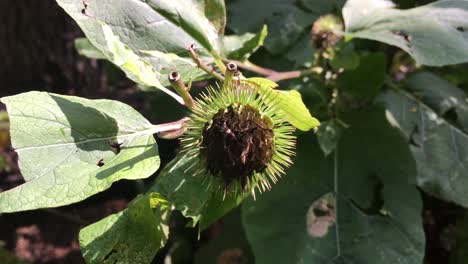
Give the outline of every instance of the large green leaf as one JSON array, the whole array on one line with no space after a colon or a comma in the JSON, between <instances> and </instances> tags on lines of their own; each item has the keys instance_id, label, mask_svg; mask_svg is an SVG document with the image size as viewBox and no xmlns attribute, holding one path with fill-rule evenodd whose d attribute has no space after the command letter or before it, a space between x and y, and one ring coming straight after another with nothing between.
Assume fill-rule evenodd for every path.
<instances>
[{"instance_id":1,"label":"large green leaf","mask_svg":"<svg viewBox=\"0 0 468 264\"><path fill-rule=\"evenodd\" d=\"M264 25L260 32L255 34L251 33L246 33L242 35L238 36L226 36L223 38L224 50L224 54L227 58L231 59L240 60L242 61L246 59L253 53L261 46L262 46L266 37L268 33L267 27Z\"/></svg>"},{"instance_id":2,"label":"large green leaf","mask_svg":"<svg viewBox=\"0 0 468 264\"><path fill-rule=\"evenodd\" d=\"M204 184L204 175L196 175L193 169L195 160L188 154L179 154L176 158L166 165L160 173L155 184L150 190L150 191L159 193L173 204L174 208L181 211L184 216L192 218L196 222L200 219L202 210L211 196L212 194L212 189L206 184Z\"/></svg>"},{"instance_id":3,"label":"large green leaf","mask_svg":"<svg viewBox=\"0 0 468 264\"><path fill-rule=\"evenodd\" d=\"M358 0L349 0L343 8L343 15L346 27L346 33L350 36L375 40L399 47L415 58L418 63L426 65L437 66L460 63L468 61L468 0L445 0L419 7L406 10L400 10L393 8L393 4L387 0L366 1Z\"/></svg>"},{"instance_id":4,"label":"large green leaf","mask_svg":"<svg viewBox=\"0 0 468 264\"><path fill-rule=\"evenodd\" d=\"M238 34L242 34L248 32L256 32L260 30L264 24L267 24L270 33L265 42L265 47L274 54L278 54L282 52L288 47L292 45L300 36L307 26L311 25L317 17L317 13L313 13L303 9L293 0L260 0L254 1L244 0L228 1L228 27ZM320 1L322 3L328 1Z\"/></svg>"},{"instance_id":5,"label":"large green leaf","mask_svg":"<svg viewBox=\"0 0 468 264\"><path fill-rule=\"evenodd\" d=\"M353 70L346 71L337 78L337 86L345 92L357 97L371 98L378 94L384 83L386 75L386 67L385 54L381 53L370 53L360 57L359 62L360 60L359 66Z\"/></svg>"},{"instance_id":6,"label":"large green leaf","mask_svg":"<svg viewBox=\"0 0 468 264\"><path fill-rule=\"evenodd\" d=\"M10 130L12 144L18 154L18 161L21 172L26 182L16 188L0 193L0 212L7 212L27 210L46 207L56 207L80 201L110 187L112 183L121 179L139 179L149 177L159 168L158 148L152 134L158 132L161 128L150 124L145 118L129 106L119 102L107 100L89 100L77 97L59 95L41 92L29 92L23 94L2 98L1 101L6 104L10 119Z\"/></svg>"},{"instance_id":7,"label":"large green leaf","mask_svg":"<svg viewBox=\"0 0 468 264\"><path fill-rule=\"evenodd\" d=\"M378 102L384 103L388 111L388 118L403 131L408 140L412 143L411 148L414 157L417 163L417 184L425 191L440 198L457 203L464 206L468 206L468 134L451 124L422 101L403 91L388 91L378 98ZM444 104L442 100L435 104L437 96L426 82L422 82L417 85L419 91L424 91L423 100L427 99L430 104L437 107L441 111ZM453 104L458 92L451 96L445 95L439 99L448 100ZM410 83L410 88L415 86L415 78ZM449 93L450 89L446 89L444 93ZM439 85L440 89L447 88Z\"/></svg>"},{"instance_id":8,"label":"large green leaf","mask_svg":"<svg viewBox=\"0 0 468 264\"><path fill-rule=\"evenodd\" d=\"M98 222L86 227L80 231L79 239L83 256L88 264L95 264L107 263L111 264L126 263L150 264L158 250L164 246L167 240L169 230L168 221L168 203L162 199L156 194L149 194L137 198L131 203L127 209L119 213L111 215L103 219Z\"/></svg>"},{"instance_id":9,"label":"large green leaf","mask_svg":"<svg viewBox=\"0 0 468 264\"><path fill-rule=\"evenodd\" d=\"M449 82L441 78L434 74L427 72L422 72L417 74L416 74L407 80L406 87L439 115L442 116L450 115L449 112L453 110L456 115L454 118L458 125L468 134L468 99L464 91L453 85Z\"/></svg>"},{"instance_id":10,"label":"large green leaf","mask_svg":"<svg viewBox=\"0 0 468 264\"><path fill-rule=\"evenodd\" d=\"M397 129L388 126L382 110L356 114L344 119L351 126L343 134L333 155L325 159L315 139L311 133L298 138L297 158L294 165L272 190L257 197L257 201L249 200L243 203L243 222L258 264L267 263L358 263L362 264L389 263L402 263L421 264L423 260L424 240L421 215L422 205L417 189L409 183L415 175L415 165L406 142Z\"/></svg>"},{"instance_id":11,"label":"large green leaf","mask_svg":"<svg viewBox=\"0 0 468 264\"><path fill-rule=\"evenodd\" d=\"M223 190L218 187L223 185L214 178L209 185L205 175L200 174L201 170L194 165L195 159L188 154L181 154L165 166L159 175L154 186L150 190L150 191L159 193L169 201L173 205L175 209L180 210L185 217L189 217L193 219L193 225L200 221L200 229L204 229L231 210L240 204L248 194L242 195L236 194L229 192L225 196Z\"/></svg>"},{"instance_id":12,"label":"large green leaf","mask_svg":"<svg viewBox=\"0 0 468 264\"><path fill-rule=\"evenodd\" d=\"M326 156L330 155L334 151L337 146L342 133L346 127L340 120L334 119L330 120L322 123L321 124L317 131L317 139L321 149Z\"/></svg>"},{"instance_id":13,"label":"large green leaf","mask_svg":"<svg viewBox=\"0 0 468 264\"><path fill-rule=\"evenodd\" d=\"M120 66L128 66L128 64L119 64L116 55L128 59L129 55L133 62L140 65L130 70L126 67L122 68L131 79L141 84L156 87L165 91L164 86L168 85L167 76L169 72L177 69L185 80L200 78L204 74L189 57L186 49L189 45L194 44L199 47L199 51L207 62L211 62L218 57L221 51L221 42L220 37L224 29L225 11L223 0L192 0L188 1L158 0L143 1L135 0L57 0L58 4L77 22L93 46L102 52L106 58ZM115 49L126 52L116 54ZM135 68L140 69L139 74L135 74ZM153 78L152 82L147 82L147 78ZM154 76L149 76L151 72Z\"/></svg>"}]
</instances>

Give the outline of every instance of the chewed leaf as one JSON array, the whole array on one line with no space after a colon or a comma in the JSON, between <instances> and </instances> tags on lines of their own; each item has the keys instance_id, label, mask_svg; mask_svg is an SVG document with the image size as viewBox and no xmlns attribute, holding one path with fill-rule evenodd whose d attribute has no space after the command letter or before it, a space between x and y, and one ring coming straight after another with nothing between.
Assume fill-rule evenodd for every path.
<instances>
[{"instance_id":1,"label":"chewed leaf","mask_svg":"<svg viewBox=\"0 0 468 264\"><path fill-rule=\"evenodd\" d=\"M307 131L311 129L317 128L320 124L318 120L312 116L302 100L301 94L297 91L293 90L288 91L276 90L272 90L278 86L275 82L262 78L250 78L242 82L257 89L261 92L269 94L269 98L274 98L274 100L279 102L279 107L280 111L284 114L286 120L294 126L299 129L303 131Z\"/></svg>"},{"instance_id":2,"label":"chewed leaf","mask_svg":"<svg viewBox=\"0 0 468 264\"><path fill-rule=\"evenodd\" d=\"M389 1L383 0L370 1L354 0L349 0L343 9L343 15L346 26L346 34L352 37L369 39L379 41L399 47L407 52L420 64L434 66L439 66L462 63L468 61L468 0L445 0L406 10L395 9L393 4Z\"/></svg>"},{"instance_id":3,"label":"chewed leaf","mask_svg":"<svg viewBox=\"0 0 468 264\"><path fill-rule=\"evenodd\" d=\"M150 263L159 249L163 247L167 240L169 230L168 221L169 211L167 205L168 202L155 193L151 193L144 196L138 197L130 203L127 209L119 213L111 215L93 224L86 227L80 231L79 239L84 258L89 264L108 263L126 263Z\"/></svg>"},{"instance_id":4,"label":"chewed leaf","mask_svg":"<svg viewBox=\"0 0 468 264\"><path fill-rule=\"evenodd\" d=\"M406 141L400 132L388 124L382 109L349 113L342 117L349 127L342 136L332 158L325 157L319 147L316 136L308 133L298 137L296 162L279 183L270 191L257 196L257 200L247 199L242 205L242 221L257 264L284 263L292 264L317 263L331 263L388 264L392 263L417 264L423 263L425 244L425 239L421 216L422 204L419 191L407 181L416 175L416 168Z\"/></svg>"},{"instance_id":5,"label":"chewed leaf","mask_svg":"<svg viewBox=\"0 0 468 264\"><path fill-rule=\"evenodd\" d=\"M6 104L10 120L10 129L12 145L18 154L18 163L25 183L13 189L0 193L0 212L11 212L66 205L83 200L110 187L112 183L121 179L140 179L150 177L159 167L159 159L158 148L152 134L158 132L156 127L152 125L142 116L130 106L116 101L106 100L91 100L70 96L64 96L41 92L31 92L3 98L0 100Z\"/></svg>"},{"instance_id":6,"label":"chewed leaf","mask_svg":"<svg viewBox=\"0 0 468 264\"><path fill-rule=\"evenodd\" d=\"M319 237L323 237L327 234L329 229L335 224L336 220L336 203L334 195L332 193L328 193L323 196L319 199L314 202L309 208L306 216L307 224L307 231L310 237L314 238Z\"/></svg>"}]
</instances>

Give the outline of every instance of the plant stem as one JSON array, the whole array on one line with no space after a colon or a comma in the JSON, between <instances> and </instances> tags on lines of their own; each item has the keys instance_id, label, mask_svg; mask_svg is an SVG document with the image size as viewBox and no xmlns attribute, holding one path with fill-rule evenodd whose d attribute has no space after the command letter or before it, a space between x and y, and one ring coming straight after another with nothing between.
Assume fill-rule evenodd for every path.
<instances>
[{"instance_id":1,"label":"plant stem","mask_svg":"<svg viewBox=\"0 0 468 264\"><path fill-rule=\"evenodd\" d=\"M184 102L185 106L186 106L190 109L193 109L194 105L194 101L189 92L189 90L185 85L179 73L175 71L174 71L170 73L168 78L172 86L182 98Z\"/></svg>"},{"instance_id":2,"label":"plant stem","mask_svg":"<svg viewBox=\"0 0 468 264\"><path fill-rule=\"evenodd\" d=\"M249 61L243 62L233 60L230 62L236 63L238 67L264 76L268 79L276 82L289 79L293 79L313 74L320 73L323 69L319 67L314 67L306 70L300 71L298 70L294 71L282 72L278 72L274 70L266 68L256 65Z\"/></svg>"},{"instance_id":3,"label":"plant stem","mask_svg":"<svg viewBox=\"0 0 468 264\"><path fill-rule=\"evenodd\" d=\"M195 45L193 44L191 44L187 49L192 59L197 65L199 68L216 78L220 80L224 80L224 77L216 71L214 67L210 65L205 64L200 58L198 54L195 49L196 49Z\"/></svg>"},{"instance_id":4,"label":"plant stem","mask_svg":"<svg viewBox=\"0 0 468 264\"><path fill-rule=\"evenodd\" d=\"M224 88L226 88L230 86L235 76L238 76L239 74L238 68L236 63L232 62L228 62L230 63L227 63L226 68L225 79L223 84L224 86Z\"/></svg>"},{"instance_id":5,"label":"plant stem","mask_svg":"<svg viewBox=\"0 0 468 264\"><path fill-rule=\"evenodd\" d=\"M187 118L183 118L181 119L173 122L156 125L154 125L148 130L147 134L161 133L164 132L175 131L183 128L185 124L189 119Z\"/></svg>"},{"instance_id":6,"label":"plant stem","mask_svg":"<svg viewBox=\"0 0 468 264\"><path fill-rule=\"evenodd\" d=\"M317 73L320 71L319 67L316 67L301 71L298 71L300 70L285 72L278 72L265 77L271 81L278 82L284 80L293 79Z\"/></svg>"},{"instance_id":7,"label":"plant stem","mask_svg":"<svg viewBox=\"0 0 468 264\"><path fill-rule=\"evenodd\" d=\"M231 62L237 64L237 66L243 69L260 74L260 75L267 76L277 73L277 72L271 69L265 68L252 63L249 61L242 62L235 60L222 59L226 62Z\"/></svg>"},{"instance_id":8,"label":"plant stem","mask_svg":"<svg viewBox=\"0 0 468 264\"><path fill-rule=\"evenodd\" d=\"M159 127L158 136L159 138L166 139L174 139L180 137L186 130L185 123L190 119L186 118L173 122L154 126L154 127L160 126L164 126L162 130L160 127Z\"/></svg>"}]
</instances>

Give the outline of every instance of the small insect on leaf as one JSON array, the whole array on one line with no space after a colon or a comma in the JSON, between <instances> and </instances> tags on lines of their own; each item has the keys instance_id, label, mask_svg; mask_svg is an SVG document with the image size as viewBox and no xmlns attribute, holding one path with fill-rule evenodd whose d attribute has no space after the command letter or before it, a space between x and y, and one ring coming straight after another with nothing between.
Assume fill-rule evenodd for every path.
<instances>
[{"instance_id":1,"label":"small insect on leaf","mask_svg":"<svg viewBox=\"0 0 468 264\"><path fill-rule=\"evenodd\" d=\"M101 159L97 162L97 166L101 167L105 165L104 160L103 158Z\"/></svg>"}]
</instances>

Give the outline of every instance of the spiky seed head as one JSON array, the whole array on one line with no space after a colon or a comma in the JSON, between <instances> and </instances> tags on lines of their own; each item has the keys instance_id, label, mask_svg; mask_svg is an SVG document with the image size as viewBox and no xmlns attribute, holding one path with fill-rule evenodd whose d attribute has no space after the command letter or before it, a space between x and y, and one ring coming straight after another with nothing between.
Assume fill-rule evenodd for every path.
<instances>
[{"instance_id":1,"label":"spiky seed head","mask_svg":"<svg viewBox=\"0 0 468 264\"><path fill-rule=\"evenodd\" d=\"M221 88L210 88L196 101L187 125L187 131L181 139L182 147L182 153L188 153L192 158L197 160L193 169L197 174L207 178L209 182L218 181L225 191L248 191L254 193L255 189L265 191L284 173L284 169L291 164L291 157L294 153L295 144L294 127L287 123L278 110L278 102L272 94L262 93L246 85L225 85Z\"/></svg>"},{"instance_id":2,"label":"spiky seed head","mask_svg":"<svg viewBox=\"0 0 468 264\"><path fill-rule=\"evenodd\" d=\"M342 36L337 34L336 31L343 31L343 25L340 19L333 15L326 15L318 18L314 23L311 31L312 37L312 41L314 48L319 49L326 49L335 46L342 38Z\"/></svg>"}]
</instances>

